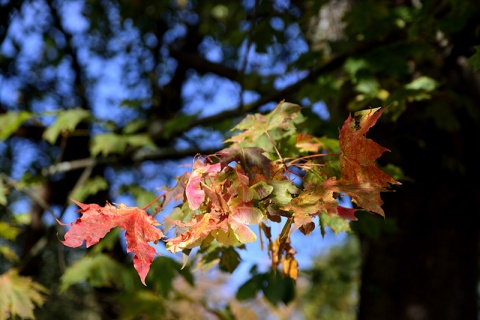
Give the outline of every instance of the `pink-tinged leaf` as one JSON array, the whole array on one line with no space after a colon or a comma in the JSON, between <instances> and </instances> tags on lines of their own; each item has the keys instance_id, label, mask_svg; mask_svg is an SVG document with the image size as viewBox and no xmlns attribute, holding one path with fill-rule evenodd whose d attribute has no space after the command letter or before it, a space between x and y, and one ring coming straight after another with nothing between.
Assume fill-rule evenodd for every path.
<instances>
[{"instance_id":1,"label":"pink-tinged leaf","mask_svg":"<svg viewBox=\"0 0 480 320\"><path fill-rule=\"evenodd\" d=\"M236 166L235 169L236 176L234 181L232 185L232 188L231 193L235 193L239 195L239 200L245 202L249 202L253 199L254 195L254 193L250 188L249 183L250 185L250 180L247 175L245 175L241 168L241 166Z\"/></svg>"},{"instance_id":2,"label":"pink-tinged leaf","mask_svg":"<svg viewBox=\"0 0 480 320\"><path fill-rule=\"evenodd\" d=\"M201 187L201 175L199 174L192 173L189 179L185 189L186 195L190 209L194 210L198 209L203 202L205 198L205 193Z\"/></svg>"},{"instance_id":3,"label":"pink-tinged leaf","mask_svg":"<svg viewBox=\"0 0 480 320\"><path fill-rule=\"evenodd\" d=\"M192 248L200 244L213 230L220 229L225 231L228 231L227 219L217 217L209 213L204 213L206 214L196 216L186 223L179 221L169 221L175 224L181 228L186 228L187 230L176 237L168 240L166 249L174 253L184 249Z\"/></svg>"},{"instance_id":4,"label":"pink-tinged leaf","mask_svg":"<svg viewBox=\"0 0 480 320\"><path fill-rule=\"evenodd\" d=\"M185 191L186 191L186 195L189 205L190 209L194 210L198 209L205 199L205 193L202 189L201 181L210 173L216 173L221 171L221 166L219 163L215 164L207 164L203 163L199 158L194 164L192 172L188 180Z\"/></svg>"},{"instance_id":5,"label":"pink-tinged leaf","mask_svg":"<svg viewBox=\"0 0 480 320\"><path fill-rule=\"evenodd\" d=\"M65 235L63 244L70 247L77 247L82 245L85 240L87 247L95 244L109 232L113 228L117 226L125 230L125 235L127 243L127 252L133 252L134 256L134 266L138 273L144 286L145 284L145 279L156 252L154 248L147 243L150 242L157 242L164 236L161 230L155 227L160 224L144 211L135 207L129 207L119 203L118 208L108 203L103 207L93 204L84 204L73 200L81 209L77 211L83 215L70 225L71 227Z\"/></svg>"},{"instance_id":6,"label":"pink-tinged leaf","mask_svg":"<svg viewBox=\"0 0 480 320\"><path fill-rule=\"evenodd\" d=\"M233 231L239 242L244 243L252 242L256 241L257 238L255 233L248 227L244 224L236 220L232 217L230 215L229 220L229 225L230 227Z\"/></svg>"},{"instance_id":7,"label":"pink-tinged leaf","mask_svg":"<svg viewBox=\"0 0 480 320\"><path fill-rule=\"evenodd\" d=\"M242 203L230 208L232 213L232 217L237 221L244 224L253 225L260 223L263 218L263 214L261 210L253 206L253 202L248 203Z\"/></svg>"},{"instance_id":8,"label":"pink-tinged leaf","mask_svg":"<svg viewBox=\"0 0 480 320\"><path fill-rule=\"evenodd\" d=\"M64 245L75 248L81 246L85 240L87 248L95 244L109 232L110 230L118 225L118 218L112 213L112 209L117 209L108 203L103 207L96 204L84 204L73 200L81 209L76 211L79 212L83 215L74 222L70 224L64 224L57 220L60 225L67 226L71 226L70 230L65 234L64 239L66 240L61 241Z\"/></svg>"}]
</instances>

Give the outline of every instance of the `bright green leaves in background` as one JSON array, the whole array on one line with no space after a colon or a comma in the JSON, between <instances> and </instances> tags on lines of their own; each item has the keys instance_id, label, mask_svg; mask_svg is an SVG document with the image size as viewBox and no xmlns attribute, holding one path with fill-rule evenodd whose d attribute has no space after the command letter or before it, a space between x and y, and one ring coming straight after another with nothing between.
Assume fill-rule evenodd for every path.
<instances>
[{"instance_id":1,"label":"bright green leaves in background","mask_svg":"<svg viewBox=\"0 0 480 320\"><path fill-rule=\"evenodd\" d=\"M24 111L19 112L11 111L4 114L0 115L0 140L4 140L19 130L21 126L30 122L37 124L43 125L45 129L42 134L42 138L51 144L56 144L59 137L67 138L73 136L86 136L90 135L89 130L80 128L78 124L85 123L94 123L106 129L111 128L111 124L105 123L100 119L94 117L89 111L79 108L74 108L52 112L46 112L41 114ZM135 133L136 129L135 124L140 127L144 126L144 122L136 122L134 121L125 127L122 134L110 132L99 133L93 136L90 151L93 156L116 154L122 154L129 148L136 148L146 146L152 147L154 144L151 138L148 134L143 134ZM172 120L172 126L177 126L179 122ZM50 124L42 119L50 119L54 118ZM185 124L184 120L181 124Z\"/></svg>"},{"instance_id":2,"label":"bright green leaves in background","mask_svg":"<svg viewBox=\"0 0 480 320\"><path fill-rule=\"evenodd\" d=\"M76 128L79 123L87 119L92 119L89 111L82 109L78 108L76 109L71 109L59 111L56 120L52 124L48 126L43 135L43 138L50 143L54 144L59 136L59 135L63 135L67 136L73 132ZM89 131L84 131L83 135L87 135ZM76 134L82 134L82 132L80 132Z\"/></svg>"},{"instance_id":3,"label":"bright green leaves in background","mask_svg":"<svg viewBox=\"0 0 480 320\"><path fill-rule=\"evenodd\" d=\"M29 112L25 111L16 112L12 111L4 114L0 115L0 141L7 138L19 128L22 123L30 119L33 115Z\"/></svg>"},{"instance_id":4,"label":"bright green leaves in background","mask_svg":"<svg viewBox=\"0 0 480 320\"><path fill-rule=\"evenodd\" d=\"M106 156L112 154L121 154L125 152L130 148L135 148L147 146L151 147L155 146L149 135L145 134L133 134L129 135L110 133L106 133L100 134L94 136L92 140L91 147L91 152L94 157L99 155Z\"/></svg>"}]
</instances>

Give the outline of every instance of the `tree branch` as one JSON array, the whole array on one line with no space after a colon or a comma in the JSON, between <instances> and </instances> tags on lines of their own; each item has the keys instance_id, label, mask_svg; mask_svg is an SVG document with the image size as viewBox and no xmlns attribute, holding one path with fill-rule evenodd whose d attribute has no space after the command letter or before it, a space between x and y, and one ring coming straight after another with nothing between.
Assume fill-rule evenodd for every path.
<instances>
[{"instance_id":1,"label":"tree branch","mask_svg":"<svg viewBox=\"0 0 480 320\"><path fill-rule=\"evenodd\" d=\"M42 170L42 175L46 177L59 173L64 173L80 169L93 168L100 165L123 166L131 165L135 163L140 163L146 161L177 160L188 157L192 157L198 154L207 155L212 154L218 151L218 149L209 149L199 150L196 148L183 149L179 150L172 148L159 148L157 149L141 149L134 151L130 157L120 156L111 156L103 158L87 158L61 162L50 166Z\"/></svg>"},{"instance_id":2,"label":"tree branch","mask_svg":"<svg viewBox=\"0 0 480 320\"><path fill-rule=\"evenodd\" d=\"M208 60L202 57L197 54L174 49L170 49L170 55L179 62L184 64L196 70L199 74L213 73L219 76L238 82L241 78L240 72L234 69L228 67L223 64L219 63L215 63Z\"/></svg>"}]
</instances>

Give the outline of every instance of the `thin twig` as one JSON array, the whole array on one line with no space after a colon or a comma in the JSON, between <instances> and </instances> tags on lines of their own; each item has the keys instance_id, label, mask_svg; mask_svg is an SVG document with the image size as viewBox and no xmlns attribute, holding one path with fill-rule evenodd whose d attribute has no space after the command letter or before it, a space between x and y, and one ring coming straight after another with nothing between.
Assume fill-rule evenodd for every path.
<instances>
[{"instance_id":1,"label":"thin twig","mask_svg":"<svg viewBox=\"0 0 480 320\"><path fill-rule=\"evenodd\" d=\"M56 216L54 212L48 204L40 197L34 192L28 188L20 186L19 186L18 182L13 179L7 175L1 172L0 177L0 178L4 179L10 186L21 192L25 194L29 197L36 203L44 210L50 214L56 220Z\"/></svg>"}]
</instances>

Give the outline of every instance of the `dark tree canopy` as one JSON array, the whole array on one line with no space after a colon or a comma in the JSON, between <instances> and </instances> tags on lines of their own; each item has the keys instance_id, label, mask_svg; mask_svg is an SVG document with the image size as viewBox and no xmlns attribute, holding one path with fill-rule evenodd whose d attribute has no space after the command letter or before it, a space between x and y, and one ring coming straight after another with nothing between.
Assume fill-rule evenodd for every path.
<instances>
[{"instance_id":1,"label":"dark tree canopy","mask_svg":"<svg viewBox=\"0 0 480 320\"><path fill-rule=\"evenodd\" d=\"M281 100L299 104L306 119L300 128L314 135L338 140L339 128L350 113L367 108L389 107L368 135L391 151L380 158L377 165L403 184L394 192L383 195L385 218L367 213L356 214L359 220L349 224L360 243L362 262L357 319L475 319L478 312L477 299L479 246L476 200L480 194L476 148L480 134L480 6L473 0L366 1L344 0L316 1L133 1L23 1L5 0L0 2L0 270L0 284L27 287L33 303L43 305L33 310L37 318L76 319L82 317L135 319L140 313L148 320L154 315L177 319L201 313L209 317L227 319L251 310L231 301L207 301L197 294L205 284L195 282L195 290L183 289L194 283L195 272L168 257L158 257L152 266L153 288L143 288L131 271L130 261L116 233L105 238L97 247L86 250L66 250L57 238L66 231L54 221L71 215L76 208L70 198L86 203L130 201L142 208L158 195L157 187L174 184L178 164L190 162L196 154L214 154L232 134L231 130L246 114L270 112ZM262 289L269 302L290 302L295 286L276 278L274 274L252 270L252 283L269 283ZM309 272L314 287L325 288L322 265ZM8 307L0 291L0 320ZM273 311L256 305L257 317ZM16 312L22 319L31 316L32 311ZM344 259L349 271L358 264ZM88 252L82 264L74 263ZM340 267L336 260L328 265Z\"/></svg>"}]
</instances>

